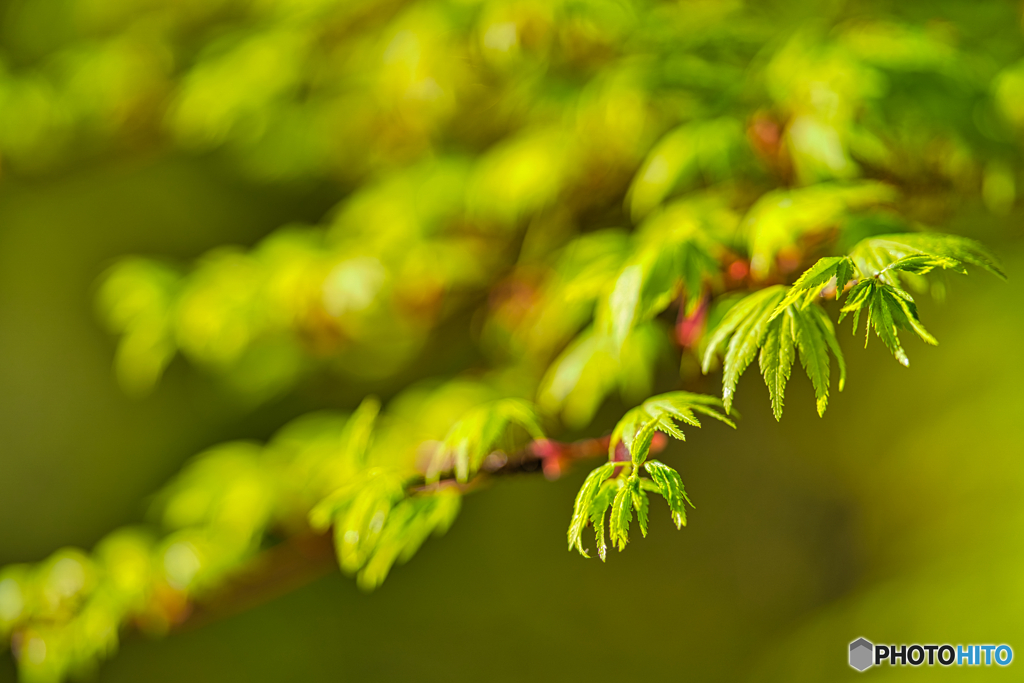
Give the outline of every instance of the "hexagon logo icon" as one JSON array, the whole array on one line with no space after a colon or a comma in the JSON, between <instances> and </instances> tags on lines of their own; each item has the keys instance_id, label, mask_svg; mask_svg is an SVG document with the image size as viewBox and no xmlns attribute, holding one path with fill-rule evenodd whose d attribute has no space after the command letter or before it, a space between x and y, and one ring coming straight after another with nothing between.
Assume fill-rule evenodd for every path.
<instances>
[{"instance_id":1,"label":"hexagon logo icon","mask_svg":"<svg viewBox=\"0 0 1024 683\"><path fill-rule=\"evenodd\" d=\"M859 671L863 671L873 665L873 644L862 637L850 643L849 650L849 665Z\"/></svg>"}]
</instances>

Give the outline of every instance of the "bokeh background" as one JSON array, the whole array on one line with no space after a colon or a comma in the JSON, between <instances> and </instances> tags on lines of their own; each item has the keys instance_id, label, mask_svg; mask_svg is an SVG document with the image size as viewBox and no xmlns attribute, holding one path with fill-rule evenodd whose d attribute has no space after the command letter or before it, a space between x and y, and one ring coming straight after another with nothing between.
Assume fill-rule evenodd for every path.
<instances>
[{"instance_id":1,"label":"bokeh background","mask_svg":"<svg viewBox=\"0 0 1024 683\"><path fill-rule=\"evenodd\" d=\"M740 430L709 424L663 456L679 468L697 508L681 533L656 506L651 534L603 564L565 552L565 528L585 466L552 483L535 474L506 478L469 497L455 526L370 595L336 573L245 612L160 640L131 636L97 674L100 681L162 681L569 680L832 681L860 675L846 667L846 644L861 635L877 643L1008 643L1024 658L1024 357L1024 242L1020 211L994 216L979 200L963 202L942 228L981 239L1004 260L1009 283L978 273L954 280L946 302L924 301L921 315L941 344L934 348L909 340L910 369L901 368L875 339L865 352L843 325L841 339L852 379L819 420L807 378L794 372L785 418L775 423L761 381L749 372L739 391ZM88 548L114 527L143 519L145 500L193 454L227 439L268 437L286 421L316 407L352 408L359 396L329 381L306 381L291 393L253 408L180 360L172 363L158 390L144 399L127 398L111 377L113 342L95 318L96 278L123 253L153 253L189 260L221 244L250 245L284 223L320 220L339 198L330 182L267 183L233 171L216 156L147 149L0 180L0 564L37 561L64 545ZM873 669L874 679L1013 679L1013 672L966 668L938 670ZM0 656L0 681L16 680L10 653ZM597 419L610 429L622 407L611 405ZM717 376L694 388L715 392Z\"/></svg>"},{"instance_id":2,"label":"bokeh background","mask_svg":"<svg viewBox=\"0 0 1024 683\"><path fill-rule=\"evenodd\" d=\"M553 483L533 474L504 480L468 498L456 525L371 594L363 594L348 577L332 575L257 608L164 640L130 638L98 674L101 681L460 680L619 680L636 676L685 676L707 681L834 680L857 674L845 665L845 646L859 635L880 642L1024 643L1024 549L1020 542L1024 494L1024 365L1019 348L1024 335L1024 250L1017 215L995 221L979 210L952 226L980 234L1005 261L1009 283L976 273L957 280L945 304L924 303L923 315L941 344L934 348L910 341L911 368L899 367L881 345L841 335L852 378L823 419L816 416L807 378L795 377L781 424L771 417L766 390L755 375L743 379L739 396L740 430L710 424L663 456L678 466L697 507L683 532L673 530L666 514L653 514L652 533L602 564L565 552L564 530L584 467ZM36 561L65 544L88 548L113 527L143 518L144 501L191 455L225 439L269 436L284 421L323 401L349 407L345 397L315 386L252 411L217 394L216 384L182 364L173 366L162 388L144 401L126 398L110 377L112 342L93 316L94 280L112 258L129 250L191 255L223 242L248 243L289 217L323 207L315 192L277 195L240 184L192 160L140 160L33 182L7 182L0 191L0 445L0 563ZM964 670L872 670L871 676L948 676L963 680L1011 672ZM0 680L16 680L9 654L0 663Z\"/></svg>"}]
</instances>

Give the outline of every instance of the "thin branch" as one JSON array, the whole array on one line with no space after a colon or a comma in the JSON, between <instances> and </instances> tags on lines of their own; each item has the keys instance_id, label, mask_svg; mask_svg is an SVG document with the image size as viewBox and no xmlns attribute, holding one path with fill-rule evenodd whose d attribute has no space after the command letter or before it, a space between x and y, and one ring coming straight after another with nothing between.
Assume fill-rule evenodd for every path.
<instances>
[{"instance_id":1,"label":"thin branch","mask_svg":"<svg viewBox=\"0 0 1024 683\"><path fill-rule=\"evenodd\" d=\"M337 567L331 530L320 534L308 530L296 534L256 555L215 590L194 600L191 607L173 627L174 631L185 631L247 610L286 594L330 573ZM480 473L468 482L460 483L451 478L428 484L421 479L406 488L409 494L414 495L444 487L454 486L464 493L478 489L497 477L542 472L548 479L555 479L568 471L576 461L607 455L609 436L566 443L547 440L533 441L520 451L510 456L497 452L488 456Z\"/></svg>"}]
</instances>

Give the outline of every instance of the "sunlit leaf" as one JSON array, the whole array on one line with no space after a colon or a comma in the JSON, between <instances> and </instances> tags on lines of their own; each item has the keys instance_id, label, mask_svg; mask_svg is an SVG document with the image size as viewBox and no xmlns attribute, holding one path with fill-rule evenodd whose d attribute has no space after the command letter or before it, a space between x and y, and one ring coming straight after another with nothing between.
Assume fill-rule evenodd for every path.
<instances>
[{"instance_id":1,"label":"sunlit leaf","mask_svg":"<svg viewBox=\"0 0 1024 683\"><path fill-rule=\"evenodd\" d=\"M582 533L590 517L593 506L603 483L610 477L614 470L616 464L609 462L592 471L588 476L577 495L575 500L574 509L568 532L569 549L577 549L579 553L585 557L589 557L582 545Z\"/></svg>"},{"instance_id":2,"label":"sunlit leaf","mask_svg":"<svg viewBox=\"0 0 1024 683\"><path fill-rule=\"evenodd\" d=\"M781 419L783 409L785 386L791 375L791 369L795 359L794 329L793 312L787 307L782 314L775 317L770 323L759 356L759 365L770 395L774 415L777 420Z\"/></svg>"},{"instance_id":3,"label":"sunlit leaf","mask_svg":"<svg viewBox=\"0 0 1024 683\"><path fill-rule=\"evenodd\" d=\"M851 250L850 256L864 277L879 277L888 285L897 285L896 272L903 269L909 272L926 272L932 268L951 268L963 273L961 263L980 267L1005 280L1005 274L997 259L979 243L964 237L924 232L886 235L868 238L859 243Z\"/></svg>"},{"instance_id":4,"label":"sunlit leaf","mask_svg":"<svg viewBox=\"0 0 1024 683\"><path fill-rule=\"evenodd\" d=\"M768 325L774 311L785 295L785 287L773 286L752 293L729 310L718 326L710 335L703 361L703 371L707 373L714 358L721 347L725 346L723 384L723 403L727 413L731 410L734 394L739 378L754 358L768 331Z\"/></svg>"},{"instance_id":5,"label":"sunlit leaf","mask_svg":"<svg viewBox=\"0 0 1024 683\"><path fill-rule=\"evenodd\" d=\"M700 428L700 423L697 414L709 416L724 422L735 428L734 422L720 412L721 401L715 397L685 392L672 392L652 397L629 411L620 419L612 433L609 443L609 456L613 456L620 442L625 445L635 464L641 465L646 457L654 431L660 431L679 440L685 440L685 435L675 421Z\"/></svg>"},{"instance_id":6,"label":"sunlit leaf","mask_svg":"<svg viewBox=\"0 0 1024 683\"><path fill-rule=\"evenodd\" d=\"M669 506L672 516L672 520L679 529L686 525L686 515L685 504L691 504L685 492L681 478L676 470L656 460L649 460L644 464L644 468L650 474L653 481L657 486L660 494L664 497Z\"/></svg>"},{"instance_id":7,"label":"sunlit leaf","mask_svg":"<svg viewBox=\"0 0 1024 683\"><path fill-rule=\"evenodd\" d=\"M631 523L634 503L634 493L639 491L637 480L631 479L618 489L612 504L610 527L610 539L613 546L620 551L624 549L628 541L629 528Z\"/></svg>"},{"instance_id":8,"label":"sunlit leaf","mask_svg":"<svg viewBox=\"0 0 1024 683\"><path fill-rule=\"evenodd\" d=\"M915 303L911 295L897 287L877 279L871 278L857 285L851 292L847 302L842 309L842 315L853 313L853 330L855 334L860 312L865 311L867 318L867 335L872 329L903 366L909 366L909 360L898 336L898 329L912 330L923 340L930 344L937 344L936 340L924 327L920 321Z\"/></svg>"}]
</instances>

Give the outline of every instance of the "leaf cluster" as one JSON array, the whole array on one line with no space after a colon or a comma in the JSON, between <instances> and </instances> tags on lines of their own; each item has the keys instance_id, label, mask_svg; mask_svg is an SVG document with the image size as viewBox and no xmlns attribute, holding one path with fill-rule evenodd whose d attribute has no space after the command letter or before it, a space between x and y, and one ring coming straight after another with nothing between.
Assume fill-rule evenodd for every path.
<instances>
[{"instance_id":1,"label":"leaf cluster","mask_svg":"<svg viewBox=\"0 0 1024 683\"><path fill-rule=\"evenodd\" d=\"M731 408L739 378L757 355L761 372L769 391L776 419L781 419L785 389L797 355L814 388L819 416L824 414L829 397L831 357L835 357L839 370L838 389L842 391L846 378L846 364L836 336L836 329L821 303L828 292L837 300L847 295L839 320L852 313L854 332L862 312L866 313L868 334L872 329L903 366L910 363L897 334L899 330L911 330L930 345L938 343L921 323L915 301L901 286L901 278L920 277L938 269L966 274L966 264L979 266L1000 277L1005 277L996 259L979 244L962 237L932 233L907 233L868 238L857 244L847 256L822 257L790 286L775 285L753 292L728 309L708 338L702 368L706 374L720 353L723 357L723 401L727 413Z\"/></svg>"},{"instance_id":2,"label":"leaf cluster","mask_svg":"<svg viewBox=\"0 0 1024 683\"><path fill-rule=\"evenodd\" d=\"M430 482L436 482L443 471L454 470L457 481L465 483L479 469L486 456L499 449L502 437L506 436L510 427L518 425L533 439L543 439L544 435L533 407L529 402L518 399L505 398L479 406L471 410L451 427L427 468L426 479Z\"/></svg>"},{"instance_id":3,"label":"leaf cluster","mask_svg":"<svg viewBox=\"0 0 1024 683\"><path fill-rule=\"evenodd\" d=\"M582 534L588 524L593 527L599 556L604 561L607 555L606 527L612 546L621 551L627 544L634 513L643 536L647 536L649 513L649 493L658 493L668 502L673 522L679 529L686 524L685 504L691 505L677 471L661 462L648 459L654 432L661 432L680 440L686 439L677 422L700 428L696 413L709 416L735 427L734 423L719 411L722 402L713 397L685 392L673 392L653 397L627 412L616 426L610 439L609 460L589 474L577 495L568 532L569 550L575 549L585 557L589 556L583 545ZM624 446L629 460L616 460L619 444ZM648 474L649 478L640 476L642 471Z\"/></svg>"}]
</instances>

